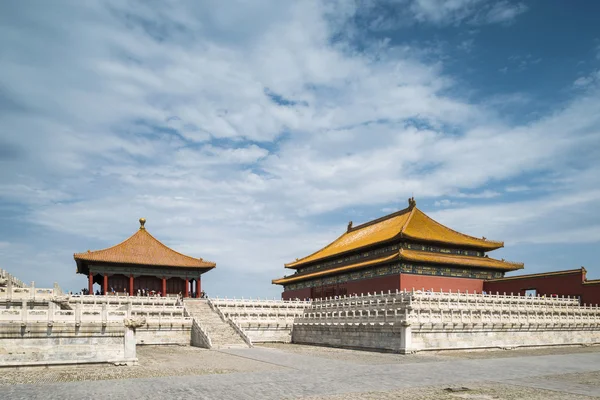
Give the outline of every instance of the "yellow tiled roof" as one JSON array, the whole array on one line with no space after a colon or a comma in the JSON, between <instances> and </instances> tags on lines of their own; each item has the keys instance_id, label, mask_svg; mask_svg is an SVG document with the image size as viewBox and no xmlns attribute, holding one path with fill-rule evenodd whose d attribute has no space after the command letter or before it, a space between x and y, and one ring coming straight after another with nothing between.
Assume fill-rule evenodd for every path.
<instances>
[{"instance_id":1,"label":"yellow tiled roof","mask_svg":"<svg viewBox=\"0 0 600 400\"><path fill-rule=\"evenodd\" d=\"M477 257L458 255L401 249L396 253L385 257L344 266L327 270L318 271L306 274L300 274L273 280L272 284L286 284L302 280L330 275L351 270L362 268L396 260L402 260L425 263L472 267L477 267L487 269L496 269L504 271L510 271L524 268L523 263L516 263L508 262L487 257Z\"/></svg>"},{"instance_id":2,"label":"yellow tiled roof","mask_svg":"<svg viewBox=\"0 0 600 400\"><path fill-rule=\"evenodd\" d=\"M516 263L499 260L487 257L479 257L449 254L410 250L406 249L401 249L399 252L400 258L404 260L427 263L440 264L486 268L497 269L508 271L516 270L524 268L524 263Z\"/></svg>"},{"instance_id":3,"label":"yellow tiled roof","mask_svg":"<svg viewBox=\"0 0 600 400\"><path fill-rule=\"evenodd\" d=\"M407 211L373 224L363 224L364 227L358 226L345 233L333 242L324 248L308 256L294 262L286 264L286 267L292 267L312 261L374 244L394 238L400 232L410 216L410 212Z\"/></svg>"},{"instance_id":4,"label":"yellow tiled roof","mask_svg":"<svg viewBox=\"0 0 600 400\"><path fill-rule=\"evenodd\" d=\"M452 244L462 246L474 247L485 250L493 250L503 247L504 243L499 241L491 241L486 239L473 237L453 230L443 225L432 219L420 210L415 207L409 222L402 232L403 237L411 238L429 242L434 242Z\"/></svg>"},{"instance_id":5,"label":"yellow tiled roof","mask_svg":"<svg viewBox=\"0 0 600 400\"><path fill-rule=\"evenodd\" d=\"M389 256L371 260L353 264L327 270L313 272L313 273L306 274L281 278L279 279L272 280L272 284L285 284L297 281L326 275L330 275L335 273L344 272L355 269L378 264L383 263L381 262L391 261L398 258L398 254L396 253Z\"/></svg>"},{"instance_id":6,"label":"yellow tiled roof","mask_svg":"<svg viewBox=\"0 0 600 400\"><path fill-rule=\"evenodd\" d=\"M171 249L162 243L145 230L142 226L136 233L126 240L112 247L106 249L73 254L76 261L93 262L146 265L176 267L203 268L213 268L217 265L213 262L206 261L201 258L195 258L182 254Z\"/></svg>"},{"instance_id":7,"label":"yellow tiled roof","mask_svg":"<svg viewBox=\"0 0 600 400\"><path fill-rule=\"evenodd\" d=\"M503 242L490 241L483 238L478 238L463 234L446 227L430 218L416 207L413 206L370 222L351 228L332 243L320 250L308 256L284 265L288 268L296 268L307 263L390 240L396 238L404 237L420 241L461 246L472 247L486 251L497 249L503 246Z\"/></svg>"}]
</instances>

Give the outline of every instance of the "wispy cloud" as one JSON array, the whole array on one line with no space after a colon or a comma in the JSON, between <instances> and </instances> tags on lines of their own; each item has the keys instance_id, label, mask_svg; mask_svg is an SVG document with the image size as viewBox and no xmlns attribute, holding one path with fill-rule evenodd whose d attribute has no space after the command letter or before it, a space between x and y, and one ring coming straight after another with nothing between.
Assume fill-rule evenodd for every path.
<instances>
[{"instance_id":1,"label":"wispy cloud","mask_svg":"<svg viewBox=\"0 0 600 400\"><path fill-rule=\"evenodd\" d=\"M138 217L145 216L152 233L179 251L217 261L219 267L209 275L227 278L232 287L244 287L244 280L264 282L282 273L282 264L324 245L344 230L348 214L366 219L394 209L413 193L421 204L431 204L441 221L469 233L543 243L562 239L546 235L556 221L547 217L567 204L560 193L574 193L579 210L596 211L600 201L593 190L598 162L599 93L593 85L551 111L523 125L502 116L501 104L527 104L528 94L495 94L476 103L463 94L457 77L448 73L443 64L426 57L427 49L417 51L375 38L360 37L362 46L358 51L352 34L378 10L345 2L291 2L263 1L227 7L220 2L189 2L184 8L167 3L115 2L81 2L67 6L20 3L20 11L0 4L0 44L9 49L1 60L0 106L0 205L19 205L19 223L37 231L33 238L17 237L14 227L0 229L0 238L12 244L3 249L7 261L30 273L46 274L52 266L72 278L72 252L111 245L136 231ZM441 25L506 22L520 13L492 9L516 7L521 3L474 1L438 1L388 2L389 7L404 5L413 23ZM600 223L573 210L560 221L574 235L562 241L595 240ZM521 203L509 197L510 187L531 186L532 177L552 180L549 191L527 191L534 198ZM37 241L43 241L45 257L28 260L21 255L36 251ZM215 277L214 287L228 288ZM276 295L277 288L259 289ZM514 215L527 215L524 223Z\"/></svg>"}]
</instances>

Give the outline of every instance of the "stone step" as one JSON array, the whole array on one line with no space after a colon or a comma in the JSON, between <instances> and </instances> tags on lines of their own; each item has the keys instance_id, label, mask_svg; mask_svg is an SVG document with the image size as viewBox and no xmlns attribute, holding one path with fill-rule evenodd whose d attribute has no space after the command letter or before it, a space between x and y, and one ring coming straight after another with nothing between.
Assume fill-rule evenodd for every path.
<instances>
[{"instance_id":1,"label":"stone step","mask_svg":"<svg viewBox=\"0 0 600 400\"><path fill-rule=\"evenodd\" d=\"M187 311L202 328L206 330L214 348L225 348L248 347L242 337L231 327L227 321L223 321L219 315L209 306L207 301L183 301Z\"/></svg>"}]
</instances>

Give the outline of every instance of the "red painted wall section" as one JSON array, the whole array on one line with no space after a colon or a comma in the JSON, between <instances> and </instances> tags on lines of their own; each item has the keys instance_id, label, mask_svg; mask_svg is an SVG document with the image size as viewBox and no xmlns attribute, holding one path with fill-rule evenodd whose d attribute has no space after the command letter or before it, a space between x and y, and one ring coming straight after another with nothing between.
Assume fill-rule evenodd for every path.
<instances>
[{"instance_id":1,"label":"red painted wall section","mask_svg":"<svg viewBox=\"0 0 600 400\"><path fill-rule=\"evenodd\" d=\"M339 285L347 288L347 295L357 294L356 295L371 293L380 293L382 290L385 294L389 291L395 292L395 291L400 289L400 275L390 275L386 276L373 278L356 281L347 282Z\"/></svg>"},{"instance_id":2,"label":"red painted wall section","mask_svg":"<svg viewBox=\"0 0 600 400\"><path fill-rule=\"evenodd\" d=\"M479 279L448 277L433 276L410 274L401 274L400 279L400 289L409 291L413 290L432 290L436 292L442 291L447 292L451 291L454 292L459 292L480 293L483 291L483 280Z\"/></svg>"},{"instance_id":3,"label":"red painted wall section","mask_svg":"<svg viewBox=\"0 0 600 400\"><path fill-rule=\"evenodd\" d=\"M567 274L525 277L520 279L491 281L486 281L484 285L484 290L493 293L499 292L500 294L505 293L509 294L511 293L525 295L526 290L536 289L537 294L551 296L549 295L568 296L583 296L583 282L585 278L585 270L581 269Z\"/></svg>"},{"instance_id":4,"label":"red painted wall section","mask_svg":"<svg viewBox=\"0 0 600 400\"><path fill-rule=\"evenodd\" d=\"M307 298L310 298L311 294L311 289L309 288L303 288L305 289L301 289L289 291L284 291L282 294L282 300L293 300L298 299L303 300Z\"/></svg>"},{"instance_id":5,"label":"red painted wall section","mask_svg":"<svg viewBox=\"0 0 600 400\"><path fill-rule=\"evenodd\" d=\"M379 292L395 291L400 288L400 282L399 275L388 276L372 278L358 281L354 281L314 288L307 288L291 291L285 291L281 294L283 300L311 298L316 297L327 297L339 295L356 295Z\"/></svg>"},{"instance_id":6,"label":"red painted wall section","mask_svg":"<svg viewBox=\"0 0 600 400\"><path fill-rule=\"evenodd\" d=\"M592 284L586 284L582 285L583 287L582 303L589 305L600 305L600 282Z\"/></svg>"}]
</instances>

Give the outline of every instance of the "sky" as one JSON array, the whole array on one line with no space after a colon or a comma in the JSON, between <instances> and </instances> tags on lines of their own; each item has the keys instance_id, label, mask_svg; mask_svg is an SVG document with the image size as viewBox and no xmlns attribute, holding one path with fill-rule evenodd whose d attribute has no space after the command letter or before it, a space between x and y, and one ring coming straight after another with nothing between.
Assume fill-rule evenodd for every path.
<instances>
[{"instance_id":1,"label":"sky","mask_svg":"<svg viewBox=\"0 0 600 400\"><path fill-rule=\"evenodd\" d=\"M286 1L272 0L138 1L134 0L0 1L0 267L41 288L58 282L64 290L78 291L88 284L85 276L77 275L73 253L110 247L135 233L143 216L149 233L179 252L217 262L217 268L203 275L203 288L210 296L278 298L282 289L270 281L290 273L283 264L318 250L342 234L351 219L356 225L406 207L408 197L414 196L420 209L448 227L473 235L506 242L489 256L525 263L524 274L586 267L589 279L600 277L597 254L600 241L600 58L600 2L477 0Z\"/></svg>"}]
</instances>

